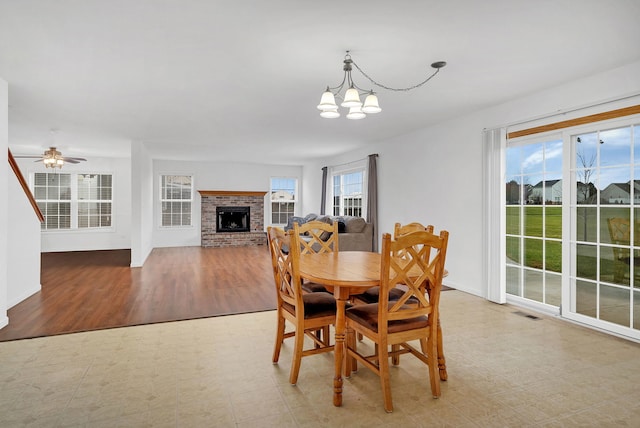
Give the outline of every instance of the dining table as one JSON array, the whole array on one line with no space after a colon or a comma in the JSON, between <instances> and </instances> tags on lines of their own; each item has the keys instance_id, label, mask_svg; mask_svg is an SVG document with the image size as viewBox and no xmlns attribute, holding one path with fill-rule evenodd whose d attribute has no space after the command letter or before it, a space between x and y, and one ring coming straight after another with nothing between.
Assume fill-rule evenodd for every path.
<instances>
[{"instance_id":1,"label":"dining table","mask_svg":"<svg viewBox=\"0 0 640 428\"><path fill-rule=\"evenodd\" d=\"M334 357L335 361L333 387L334 388L333 401L334 406L342 406L343 368L344 358L346 354L346 306L350 296L360 294L369 288L380 285L381 253L361 251L340 251L312 254L301 254L299 266L301 279L310 281L324 285L334 296L336 301L335 345ZM447 380L445 361L442 351L442 343L439 337L438 342L438 362L441 380ZM440 333L440 324L438 319L438 333Z\"/></svg>"}]
</instances>

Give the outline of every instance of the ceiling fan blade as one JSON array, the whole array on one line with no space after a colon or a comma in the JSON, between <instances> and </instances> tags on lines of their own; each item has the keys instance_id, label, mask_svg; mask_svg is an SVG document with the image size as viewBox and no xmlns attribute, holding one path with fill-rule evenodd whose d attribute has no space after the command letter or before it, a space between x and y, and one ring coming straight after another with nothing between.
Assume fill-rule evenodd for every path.
<instances>
[{"instance_id":1,"label":"ceiling fan blade","mask_svg":"<svg viewBox=\"0 0 640 428\"><path fill-rule=\"evenodd\" d=\"M86 161L86 159L85 158L73 157L63 157L63 159L65 162L78 161Z\"/></svg>"},{"instance_id":2,"label":"ceiling fan blade","mask_svg":"<svg viewBox=\"0 0 640 428\"><path fill-rule=\"evenodd\" d=\"M42 157L42 155L14 155L14 158L37 158L41 159Z\"/></svg>"}]
</instances>

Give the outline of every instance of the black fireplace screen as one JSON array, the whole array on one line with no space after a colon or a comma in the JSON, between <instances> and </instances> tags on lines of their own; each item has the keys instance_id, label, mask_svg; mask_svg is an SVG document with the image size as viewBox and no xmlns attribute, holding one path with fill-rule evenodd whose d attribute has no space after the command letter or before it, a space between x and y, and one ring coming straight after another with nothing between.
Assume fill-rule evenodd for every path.
<instances>
[{"instance_id":1,"label":"black fireplace screen","mask_svg":"<svg viewBox=\"0 0 640 428\"><path fill-rule=\"evenodd\" d=\"M216 232L246 232L250 231L250 207L216 207L217 220L216 227Z\"/></svg>"}]
</instances>

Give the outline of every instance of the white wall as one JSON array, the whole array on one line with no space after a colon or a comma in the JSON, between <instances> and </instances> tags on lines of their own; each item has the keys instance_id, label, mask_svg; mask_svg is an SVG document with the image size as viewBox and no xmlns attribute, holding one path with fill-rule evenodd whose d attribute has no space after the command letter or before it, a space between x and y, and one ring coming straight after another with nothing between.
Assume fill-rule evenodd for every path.
<instances>
[{"instance_id":1,"label":"white wall","mask_svg":"<svg viewBox=\"0 0 640 428\"><path fill-rule=\"evenodd\" d=\"M9 227L7 235L7 240L10 250L7 256L8 263L7 270L7 303L10 308L40 290L41 256L41 224L16 176L10 170L8 180L8 193L11 204L8 211L8 221Z\"/></svg>"},{"instance_id":2,"label":"white wall","mask_svg":"<svg viewBox=\"0 0 640 428\"><path fill-rule=\"evenodd\" d=\"M8 235L8 204L9 200L8 189L8 171L10 167L8 165L8 83L0 77L0 329L8 324L7 312L8 306L7 298L8 280L8 276L7 272L8 262L7 256L8 252L8 240L3 238Z\"/></svg>"},{"instance_id":3,"label":"white wall","mask_svg":"<svg viewBox=\"0 0 640 428\"><path fill-rule=\"evenodd\" d=\"M153 178L154 212L153 218L154 230L153 247L191 246L201 246L200 236L201 214L200 209L201 199L198 190L214 190L261 191L268 192L265 196L265 215L264 224L269 226L270 222L269 214L268 193L270 189L270 178L276 176L302 178L302 168L298 166L268 165L224 162L226 163L181 161L155 160L153 164ZM175 175L193 175L195 194L192 223L192 227L171 229L159 227L161 211L159 200L159 177L164 174ZM303 194L302 188L299 194Z\"/></svg>"},{"instance_id":4,"label":"white wall","mask_svg":"<svg viewBox=\"0 0 640 428\"><path fill-rule=\"evenodd\" d=\"M80 230L71 230L67 231L59 230L43 232L41 236L42 242L42 252L76 251L130 248L131 220L131 172L129 158L102 158L90 157L88 161L77 164L65 164L59 172L66 173L101 173L113 175L113 206L112 229L84 231ZM46 169L42 163L36 163L31 159L22 159L18 158L17 161L26 179L32 188L33 173L38 172L54 172L50 169Z\"/></svg>"},{"instance_id":5,"label":"white wall","mask_svg":"<svg viewBox=\"0 0 640 428\"><path fill-rule=\"evenodd\" d=\"M144 144L138 141L134 141L131 146L131 157L130 161L131 179L129 184L131 189L131 198L129 201L131 209L131 235L130 239L131 257L131 267L141 267L152 250L152 246L153 224L152 220L153 214L153 176L152 172L153 168L152 160Z\"/></svg>"},{"instance_id":6,"label":"white wall","mask_svg":"<svg viewBox=\"0 0 640 428\"><path fill-rule=\"evenodd\" d=\"M482 146L482 129L525 120L573 108L640 93L640 61L630 65L531 95L527 97L460 117L407 135L369 146L366 150L360 150L322 162L305 165L303 178L305 185L303 207L305 212L319 209L321 186L320 168L361 159L372 153L378 153L379 215L379 231L392 233L394 223L416 221L436 226L436 230L445 229L451 232L446 264L449 274L444 283L476 295L486 297L486 286L483 282L482 255L485 248L482 238L483 225L482 196L483 163Z\"/></svg>"}]
</instances>

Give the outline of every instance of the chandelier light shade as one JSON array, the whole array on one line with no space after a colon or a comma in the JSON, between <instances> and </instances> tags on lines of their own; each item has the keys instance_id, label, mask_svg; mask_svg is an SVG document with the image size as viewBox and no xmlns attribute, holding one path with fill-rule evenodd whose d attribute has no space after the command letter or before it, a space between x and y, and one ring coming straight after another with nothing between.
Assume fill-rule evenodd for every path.
<instances>
[{"instance_id":1,"label":"chandelier light shade","mask_svg":"<svg viewBox=\"0 0 640 428\"><path fill-rule=\"evenodd\" d=\"M322 111L337 110L338 107L335 102L335 97L334 95L327 86L327 89L322 95L320 103L317 108Z\"/></svg>"},{"instance_id":2,"label":"chandelier light shade","mask_svg":"<svg viewBox=\"0 0 640 428\"><path fill-rule=\"evenodd\" d=\"M362 108L362 111L367 114L372 114L379 113L381 110L378 103L378 99L376 95L372 92L370 92L367 96L365 100L364 104Z\"/></svg>"},{"instance_id":3,"label":"chandelier light shade","mask_svg":"<svg viewBox=\"0 0 640 428\"><path fill-rule=\"evenodd\" d=\"M377 94L372 90L365 90L356 85L352 78L351 72L354 66L368 80L374 85L384 89L392 91L405 92L419 87L425 84L439 72L447 63L443 61L433 62L430 66L436 70L423 81L415 85L405 88L395 88L383 85L375 81L364 72L351 58L349 51L346 51L343 68L344 74L342 82L338 85L334 87L327 86L326 90L322 93L320 104L316 107L321 111L320 116L324 118L337 118L341 116L336 103L336 98L341 99L340 107L348 108L349 112L346 116L347 119L356 120L365 118L369 114L375 114L382 111L378 99ZM360 97L367 95L363 103ZM343 95L341 92L344 87L347 88Z\"/></svg>"},{"instance_id":4,"label":"chandelier light shade","mask_svg":"<svg viewBox=\"0 0 640 428\"><path fill-rule=\"evenodd\" d=\"M340 114L337 109L337 105L335 109L325 110L320 113L320 116L324 118L336 118L340 117Z\"/></svg>"},{"instance_id":5,"label":"chandelier light shade","mask_svg":"<svg viewBox=\"0 0 640 428\"><path fill-rule=\"evenodd\" d=\"M362 110L360 106L353 106L355 107L350 107L349 113L346 115L347 119L356 120L363 119L367 116L366 115Z\"/></svg>"}]
</instances>

